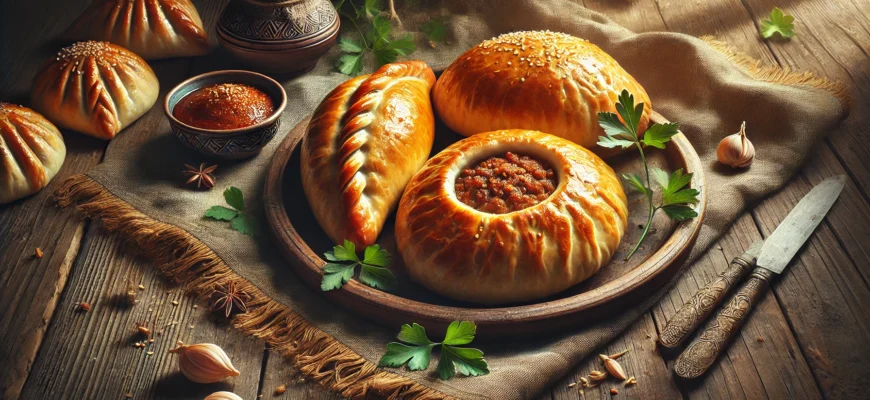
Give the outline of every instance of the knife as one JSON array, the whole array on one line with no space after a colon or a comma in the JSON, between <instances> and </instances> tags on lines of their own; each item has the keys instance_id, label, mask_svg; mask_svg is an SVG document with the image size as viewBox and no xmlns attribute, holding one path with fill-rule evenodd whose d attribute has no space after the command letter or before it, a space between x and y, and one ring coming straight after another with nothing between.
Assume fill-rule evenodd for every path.
<instances>
[{"instance_id":1,"label":"knife","mask_svg":"<svg viewBox=\"0 0 870 400\"><path fill-rule=\"evenodd\" d=\"M845 184L845 176L841 175L827 179L815 187L803 198L765 241L757 258L756 265L745 284L741 288L719 312L715 319L709 320L702 332L679 356L674 365L675 373L680 377L688 379L695 378L703 374L714 362L745 321L755 303L759 301L769 287L771 279L782 272L788 266L790 261L819 224L837 199Z\"/></svg>"}]
</instances>

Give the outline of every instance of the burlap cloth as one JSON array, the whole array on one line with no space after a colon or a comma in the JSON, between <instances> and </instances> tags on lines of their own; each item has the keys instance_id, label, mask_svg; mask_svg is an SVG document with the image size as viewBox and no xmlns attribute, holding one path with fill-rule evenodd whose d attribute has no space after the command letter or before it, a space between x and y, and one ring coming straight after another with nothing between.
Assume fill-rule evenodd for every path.
<instances>
[{"instance_id":1,"label":"burlap cloth","mask_svg":"<svg viewBox=\"0 0 870 400\"><path fill-rule=\"evenodd\" d=\"M397 327L384 328L342 311L303 284L272 244L270 234L255 240L229 229L226 223L202 219L207 207L224 203L221 189L231 185L241 188L250 206L260 205L266 167L286 132L314 109L326 93L348 77L334 72L337 47L314 70L299 78L283 81L289 98L281 132L259 156L239 163L222 163L217 172L219 187L204 193L185 189L179 172L183 163L198 164L200 157L181 148L165 120L158 126L162 134L140 145L130 144L141 139L122 133L109 146L104 163L67 182L58 192L61 205L76 204L86 215L102 219L106 228L134 244L166 274L188 284L194 292L207 294L215 281L236 280L254 295L249 312L235 318L237 328L265 339L312 379L347 396L380 395L507 399L528 398L546 389L598 347L617 336L661 297L665 289L610 319L580 327L567 334L501 344L478 341L473 345L484 350L491 372L488 376L440 381L432 370L414 373L403 369L377 370L375 364L397 332ZM566 0L508 1L451 0L399 10L406 27L413 28L435 14L449 15L449 42L433 49L422 44L412 56L442 68L471 46L505 31L550 29L588 39L608 52L647 89L656 110L672 121L678 121L707 168L709 206L703 229L690 258L694 261L747 205L784 185L822 136L846 116L849 102L841 86L810 76L762 66L743 56L730 52L723 44L679 34L661 32L636 34L579 5ZM737 174L715 166L715 146L724 135L737 131L741 121L746 121L758 154L751 168ZM162 82L164 92L173 82Z\"/></svg>"}]
</instances>

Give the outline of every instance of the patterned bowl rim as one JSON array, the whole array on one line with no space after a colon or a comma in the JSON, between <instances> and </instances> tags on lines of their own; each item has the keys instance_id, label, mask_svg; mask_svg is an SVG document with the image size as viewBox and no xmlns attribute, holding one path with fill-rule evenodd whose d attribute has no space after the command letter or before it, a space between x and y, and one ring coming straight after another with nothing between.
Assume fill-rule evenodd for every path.
<instances>
[{"instance_id":1,"label":"patterned bowl rim","mask_svg":"<svg viewBox=\"0 0 870 400\"><path fill-rule=\"evenodd\" d=\"M165 95L163 107L164 113L172 124L200 134L225 136L243 134L262 129L274 124L279 119L285 108L287 103L287 95L282 85L273 79L267 76L256 72L244 70L220 70L205 73L192 77L178 84ZM260 81L263 85L272 86L277 89L280 94L280 103L271 115L259 123L249 126L240 128L223 130L217 129L209 129L201 128L186 124L175 118L170 107L170 100L174 94L183 89L198 81L211 78L224 76L229 77L235 75L246 75L251 76ZM227 79L227 83L233 80Z\"/></svg>"}]
</instances>

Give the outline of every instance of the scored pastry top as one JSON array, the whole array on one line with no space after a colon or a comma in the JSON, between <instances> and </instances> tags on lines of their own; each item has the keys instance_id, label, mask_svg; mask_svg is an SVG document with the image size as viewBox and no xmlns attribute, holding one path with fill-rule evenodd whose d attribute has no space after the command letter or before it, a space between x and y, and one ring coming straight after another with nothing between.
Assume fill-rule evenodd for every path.
<instances>
[{"instance_id":1,"label":"scored pastry top","mask_svg":"<svg viewBox=\"0 0 870 400\"><path fill-rule=\"evenodd\" d=\"M314 113L302 146L302 165L303 187L320 225L335 242L341 243L345 238L363 247L372 244L379 234L387 217L397 204L405 185L426 161L434 140L434 118L428 94L435 80L434 74L424 62L410 61L387 64L371 75L364 75L345 82L329 93Z\"/></svg>"},{"instance_id":2,"label":"scored pastry top","mask_svg":"<svg viewBox=\"0 0 870 400\"><path fill-rule=\"evenodd\" d=\"M466 136L499 129L530 129L545 132L568 139L595 151L598 136L605 134L598 124L597 112L614 112L619 93L624 89L634 94L637 101L644 103L644 114L639 124L639 131L644 131L648 125L651 105L645 90L609 55L590 42L567 34L545 31L527 31L504 34L483 42L462 54L441 75L433 90L433 103L438 114L451 129Z\"/></svg>"}]
</instances>

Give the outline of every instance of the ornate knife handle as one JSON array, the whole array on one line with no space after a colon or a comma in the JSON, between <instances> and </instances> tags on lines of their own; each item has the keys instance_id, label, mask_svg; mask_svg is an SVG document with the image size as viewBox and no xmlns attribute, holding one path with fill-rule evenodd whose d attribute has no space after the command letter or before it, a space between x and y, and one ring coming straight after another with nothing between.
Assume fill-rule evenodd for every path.
<instances>
[{"instance_id":1,"label":"ornate knife handle","mask_svg":"<svg viewBox=\"0 0 870 400\"><path fill-rule=\"evenodd\" d=\"M713 364L730 340L743 324L754 306L764 294L770 286L770 280L774 273L766 269L758 267L754 269L747 282L740 290L720 312L715 319L710 321L701 334L677 358L674 368L677 375L687 379L695 378L703 374Z\"/></svg>"},{"instance_id":2,"label":"ornate knife handle","mask_svg":"<svg viewBox=\"0 0 870 400\"><path fill-rule=\"evenodd\" d=\"M755 263L755 257L746 252L741 256L734 258L728 268L720 273L717 278L698 291L692 298L683 305L679 311L670 318L659 336L658 343L666 350L674 349L681 345L710 314L716 306L721 303L725 296L738 281L742 280L743 276L751 270Z\"/></svg>"}]
</instances>

